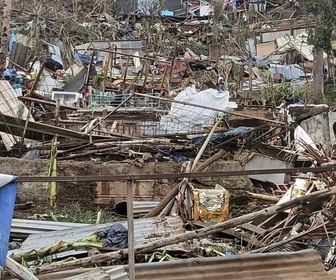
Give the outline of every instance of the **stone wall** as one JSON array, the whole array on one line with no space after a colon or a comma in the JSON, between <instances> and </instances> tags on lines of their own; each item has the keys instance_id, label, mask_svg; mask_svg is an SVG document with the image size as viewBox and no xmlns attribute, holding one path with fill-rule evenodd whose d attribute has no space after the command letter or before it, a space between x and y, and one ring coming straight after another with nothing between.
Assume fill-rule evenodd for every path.
<instances>
[{"instance_id":1,"label":"stone wall","mask_svg":"<svg viewBox=\"0 0 336 280\"><path fill-rule=\"evenodd\" d=\"M322 125L322 115L317 115L302 122L301 125L304 130L305 130L315 143L318 143L325 144L325 138L323 134ZM336 112L329 112L329 121L330 131L331 141L333 142L335 139L333 131L333 125L336 121Z\"/></svg>"},{"instance_id":2,"label":"stone wall","mask_svg":"<svg viewBox=\"0 0 336 280\"><path fill-rule=\"evenodd\" d=\"M141 168L130 162L98 162L88 161L84 162L66 161L60 161L58 164L58 176L102 175L133 174L150 174L177 173L181 171L181 165L173 162L153 162L145 163ZM97 190L99 193L99 183L94 181L77 183L76 182L66 183L57 183L58 197L59 204L67 205L76 202L86 206L94 206L97 199ZM32 160L12 158L0 158L0 173L9 174L20 176L46 176L48 168L48 160ZM193 185L197 188L202 187L212 187L219 184L226 188L233 193L240 193L245 190L251 188L252 184L247 176L233 177L201 178L193 181ZM33 201L40 203L47 203L47 183L20 183L18 191L18 202ZM166 180L144 181L139 185L138 192L144 189L150 194L147 200L158 200L166 195L169 191L179 180ZM217 161L209 167L207 171L238 170L242 170L238 162L230 161ZM125 182L112 182L114 189L118 189L125 190ZM123 193L117 193L118 201L123 199Z\"/></svg>"}]
</instances>

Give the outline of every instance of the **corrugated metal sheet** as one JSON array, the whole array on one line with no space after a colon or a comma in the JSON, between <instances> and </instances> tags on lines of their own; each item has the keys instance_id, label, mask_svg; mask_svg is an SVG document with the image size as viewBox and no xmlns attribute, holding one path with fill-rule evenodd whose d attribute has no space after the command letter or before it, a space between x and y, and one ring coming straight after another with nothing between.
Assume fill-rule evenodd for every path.
<instances>
[{"instance_id":1,"label":"corrugated metal sheet","mask_svg":"<svg viewBox=\"0 0 336 280\"><path fill-rule=\"evenodd\" d=\"M37 86L38 91L40 91L44 93L50 93L52 92L54 88L58 88L62 86L64 84L57 80L52 77L48 76L42 76L39 82L38 87Z\"/></svg>"},{"instance_id":2,"label":"corrugated metal sheet","mask_svg":"<svg viewBox=\"0 0 336 280\"><path fill-rule=\"evenodd\" d=\"M94 41L91 43L86 43L75 47L78 52L84 54L86 53L88 49L92 48L105 50L113 46L115 46L117 51L123 53L127 54L131 54L136 52L140 55L142 55L142 51L143 47L142 41L138 40L120 40L116 41ZM99 59L97 60L102 61L103 61L104 57L109 53L102 51L100 51L98 55Z\"/></svg>"},{"instance_id":3,"label":"corrugated metal sheet","mask_svg":"<svg viewBox=\"0 0 336 280\"><path fill-rule=\"evenodd\" d=\"M128 275L123 266L117 266L111 269L106 271L106 273L110 275L111 280L127 280L129 279Z\"/></svg>"},{"instance_id":4,"label":"corrugated metal sheet","mask_svg":"<svg viewBox=\"0 0 336 280\"><path fill-rule=\"evenodd\" d=\"M68 277L66 278L62 278L65 280L84 280L82 279L91 280L107 280L111 279L110 275L107 274L103 269L99 268L95 268L85 273Z\"/></svg>"},{"instance_id":5,"label":"corrugated metal sheet","mask_svg":"<svg viewBox=\"0 0 336 280\"><path fill-rule=\"evenodd\" d=\"M308 31L308 29L306 28L301 28L299 29L293 29L293 36L295 37L303 33L307 33Z\"/></svg>"},{"instance_id":6,"label":"corrugated metal sheet","mask_svg":"<svg viewBox=\"0 0 336 280\"><path fill-rule=\"evenodd\" d=\"M54 280L65 279L66 277L70 277L87 273L93 270L93 268L79 268L75 269L56 272L47 274L39 275L39 279L42 280ZM105 266L99 267L103 270L109 275L111 280L128 280L129 278L127 272L125 271L125 267L120 265L121 266ZM82 279L86 279L88 278L84 278Z\"/></svg>"},{"instance_id":7,"label":"corrugated metal sheet","mask_svg":"<svg viewBox=\"0 0 336 280\"><path fill-rule=\"evenodd\" d=\"M20 249L14 252L23 252L35 249L39 249L56 243L62 240L64 242L69 243L80 240L97 231L107 230L110 226L117 223L122 223L127 229L127 225L126 221L112 223L79 227L58 231L48 232L40 234L35 234L28 237L22 245ZM134 221L135 245L138 245L146 243L166 237L183 233L184 231L183 223L180 217L163 217L159 218L139 219Z\"/></svg>"},{"instance_id":8,"label":"corrugated metal sheet","mask_svg":"<svg viewBox=\"0 0 336 280\"><path fill-rule=\"evenodd\" d=\"M13 219L12 222L11 230L11 234L21 234L25 235L36 234L52 231L64 230L72 228L79 227L87 226L90 224L72 223L65 222L45 221L36 220L20 219Z\"/></svg>"},{"instance_id":9,"label":"corrugated metal sheet","mask_svg":"<svg viewBox=\"0 0 336 280\"><path fill-rule=\"evenodd\" d=\"M271 157L266 156L261 154L253 153L249 158L245 165L244 166L244 170L247 170L260 169L260 170L272 168L289 168L294 167L292 163L285 162ZM284 173L281 174L258 175L249 175L250 178L266 182L271 182L275 184L284 184L286 174Z\"/></svg>"},{"instance_id":10,"label":"corrugated metal sheet","mask_svg":"<svg viewBox=\"0 0 336 280\"><path fill-rule=\"evenodd\" d=\"M268 32L262 33L261 36L261 42L263 43L273 41L279 38L286 36L286 35L289 36L291 35L291 31L289 30L283 30L285 31Z\"/></svg>"},{"instance_id":11,"label":"corrugated metal sheet","mask_svg":"<svg viewBox=\"0 0 336 280\"><path fill-rule=\"evenodd\" d=\"M249 254L225 257L205 258L199 258L175 261L145 264L137 264L135 268L135 278L138 280L160 279L161 280L183 280L187 279L200 280L238 279L243 280L299 280L316 279L331 280L327 273L323 267L321 258L318 252L314 250L305 250L300 252L282 253Z\"/></svg>"},{"instance_id":12,"label":"corrugated metal sheet","mask_svg":"<svg viewBox=\"0 0 336 280\"><path fill-rule=\"evenodd\" d=\"M86 74L87 74L87 68L85 67L83 67L71 80L64 85L62 89L67 92L78 92L84 87Z\"/></svg>"},{"instance_id":13,"label":"corrugated metal sheet","mask_svg":"<svg viewBox=\"0 0 336 280\"><path fill-rule=\"evenodd\" d=\"M159 202L151 201L134 201L133 204L133 212L135 217L138 217L147 213L154 208L159 204ZM119 215L127 215L127 202L124 201L117 204L115 209L115 213Z\"/></svg>"},{"instance_id":14,"label":"corrugated metal sheet","mask_svg":"<svg viewBox=\"0 0 336 280\"><path fill-rule=\"evenodd\" d=\"M24 104L17 98L17 94L8 81L4 80L0 80L0 114L17 118L25 121L28 116L28 110ZM13 135L2 132L0 132L0 135L7 150L11 149L19 139L19 138L13 136ZM29 118L30 122L34 122L34 119L30 116ZM3 122L4 117L0 118ZM22 132L19 134L22 135Z\"/></svg>"},{"instance_id":15,"label":"corrugated metal sheet","mask_svg":"<svg viewBox=\"0 0 336 280\"><path fill-rule=\"evenodd\" d=\"M283 51L293 48L297 50L297 52L301 53L307 60L312 61L313 61L313 46L308 44L307 42L308 34L304 32L296 36L287 36L280 38L277 39L277 44L279 48ZM324 54L324 58L328 55Z\"/></svg>"},{"instance_id":16,"label":"corrugated metal sheet","mask_svg":"<svg viewBox=\"0 0 336 280\"><path fill-rule=\"evenodd\" d=\"M26 68L30 50L30 48L20 43L14 42L13 45L10 55L10 61L15 63L16 64L21 66L24 68ZM11 63L8 65L12 66Z\"/></svg>"}]
</instances>

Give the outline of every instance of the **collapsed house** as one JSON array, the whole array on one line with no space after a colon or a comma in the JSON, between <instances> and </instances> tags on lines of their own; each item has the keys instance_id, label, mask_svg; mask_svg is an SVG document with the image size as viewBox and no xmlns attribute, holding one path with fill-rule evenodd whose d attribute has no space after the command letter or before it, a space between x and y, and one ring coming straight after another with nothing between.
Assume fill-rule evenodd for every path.
<instances>
[{"instance_id":1,"label":"collapsed house","mask_svg":"<svg viewBox=\"0 0 336 280\"><path fill-rule=\"evenodd\" d=\"M16 213L23 209L34 209L31 199L39 204L64 205L81 202L87 207L105 206L122 220L102 224L98 215L96 224L43 221L36 212L28 219L13 218L10 237L1 256L6 258L4 277L18 276L24 279L120 279L172 279L238 277L242 279L269 279L275 274L284 279L309 277L333 279L336 265L334 224L335 168L332 140L335 115L326 104L308 104L308 93L314 73L312 47L307 40L307 23L293 18L298 10L279 1L249 1L248 7L240 1L226 1L220 6L228 25L232 20L249 27L253 37L238 43L232 34L226 31L234 28L216 24L215 7L206 1L167 3L166 7L156 7L155 16L144 9L144 1L137 1L138 12L130 5L116 6L133 12L131 16L112 17L106 12L98 16L99 28L110 31L109 39L87 40L67 48L68 39L43 41L43 54L38 59L31 56L34 51L28 37L18 33L12 38L7 67L0 82L0 153L12 163L2 160L1 173L16 175L0 186L0 195L9 186L17 189ZM259 22L269 13L285 13L290 7L290 18L281 22ZM334 71L325 54L325 73L331 77ZM214 38L220 32L225 33L222 46ZM88 30L95 22L82 22ZM173 42L173 38L184 38L186 42ZM197 48L187 42L197 43Z\"/></svg>"}]
</instances>

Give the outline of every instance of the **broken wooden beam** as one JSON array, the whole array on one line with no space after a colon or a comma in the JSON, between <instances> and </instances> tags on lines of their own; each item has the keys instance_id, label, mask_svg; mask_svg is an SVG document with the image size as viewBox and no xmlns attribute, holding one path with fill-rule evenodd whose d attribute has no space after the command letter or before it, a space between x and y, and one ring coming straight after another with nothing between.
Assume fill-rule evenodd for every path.
<instances>
[{"instance_id":1,"label":"broken wooden beam","mask_svg":"<svg viewBox=\"0 0 336 280\"><path fill-rule=\"evenodd\" d=\"M166 246L189 240L198 239L227 229L234 228L242 224L248 223L258 219L268 217L292 208L299 205L318 199L324 199L332 195L336 194L336 187L332 187L332 188L319 191L306 195L278 205L274 205L256 212L247 214L224 222L209 226L199 230L192 231L185 233L165 238L135 247L135 254L141 254L146 253ZM62 270L72 269L76 267L92 265L123 258L128 255L128 249L124 249L109 253L96 255L63 263L56 263L36 268L36 273L41 274L55 272Z\"/></svg>"},{"instance_id":2,"label":"broken wooden beam","mask_svg":"<svg viewBox=\"0 0 336 280\"><path fill-rule=\"evenodd\" d=\"M19 96L18 99L24 102L33 102L38 103L44 105L55 107L56 107L57 103L56 102L52 100L48 101L36 98L24 96ZM60 109L65 109L74 111L79 109L79 108L71 106L69 106L61 104L60 107Z\"/></svg>"},{"instance_id":3,"label":"broken wooden beam","mask_svg":"<svg viewBox=\"0 0 336 280\"><path fill-rule=\"evenodd\" d=\"M66 138L71 138L83 140L89 140L89 134L82 133L75 131L37 122L33 122L29 121L27 124L27 128L25 138L34 140L39 141L43 141L50 140L56 135ZM22 137L22 131L25 126L25 120L19 119L15 117L5 115L1 115L0 122L0 131L12 134L18 136ZM112 137L106 136L93 135L92 137L95 139L109 139Z\"/></svg>"},{"instance_id":4,"label":"broken wooden beam","mask_svg":"<svg viewBox=\"0 0 336 280\"><path fill-rule=\"evenodd\" d=\"M248 196L252 197L253 198L262 200L272 202L277 202L281 199L277 197L272 195L268 195L255 193L249 192L247 191Z\"/></svg>"}]
</instances>

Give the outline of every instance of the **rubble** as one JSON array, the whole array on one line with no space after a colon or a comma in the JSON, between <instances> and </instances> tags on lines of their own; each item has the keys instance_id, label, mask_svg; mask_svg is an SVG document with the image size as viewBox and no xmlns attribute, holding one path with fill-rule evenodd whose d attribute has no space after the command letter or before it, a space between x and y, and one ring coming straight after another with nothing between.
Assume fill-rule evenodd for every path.
<instances>
[{"instance_id":1,"label":"rubble","mask_svg":"<svg viewBox=\"0 0 336 280\"><path fill-rule=\"evenodd\" d=\"M269 279L278 273L285 278L301 279L310 277L331 279L336 266L334 222L336 166L333 139L336 117L331 104L312 104L316 90L316 55L309 39L311 27L316 26L297 1L113 1L69 2L55 1L49 6L36 3L4 5L3 30L10 26L10 33L3 31L0 61L0 155L12 161L10 170L3 168L3 172L14 176L0 174L0 205L10 195L8 214L0 219L6 226L0 232L0 263L4 268L0 276L24 279L146 279L146 275L155 279L169 277L203 279L206 266L209 279L238 276L242 279ZM40 218L36 205L53 209L64 207L67 203L81 203L83 208L98 204L119 217L120 221L101 224L102 209L97 212L96 224L20 219L12 219L12 211L31 210L31 217ZM324 79L334 83L335 63L329 49L324 52L322 58ZM40 199L27 195L31 200L18 201L28 182L42 194ZM23 160L39 163L29 172ZM16 188L19 199L14 204ZM306 259L307 270L301 269Z\"/></svg>"}]
</instances>

